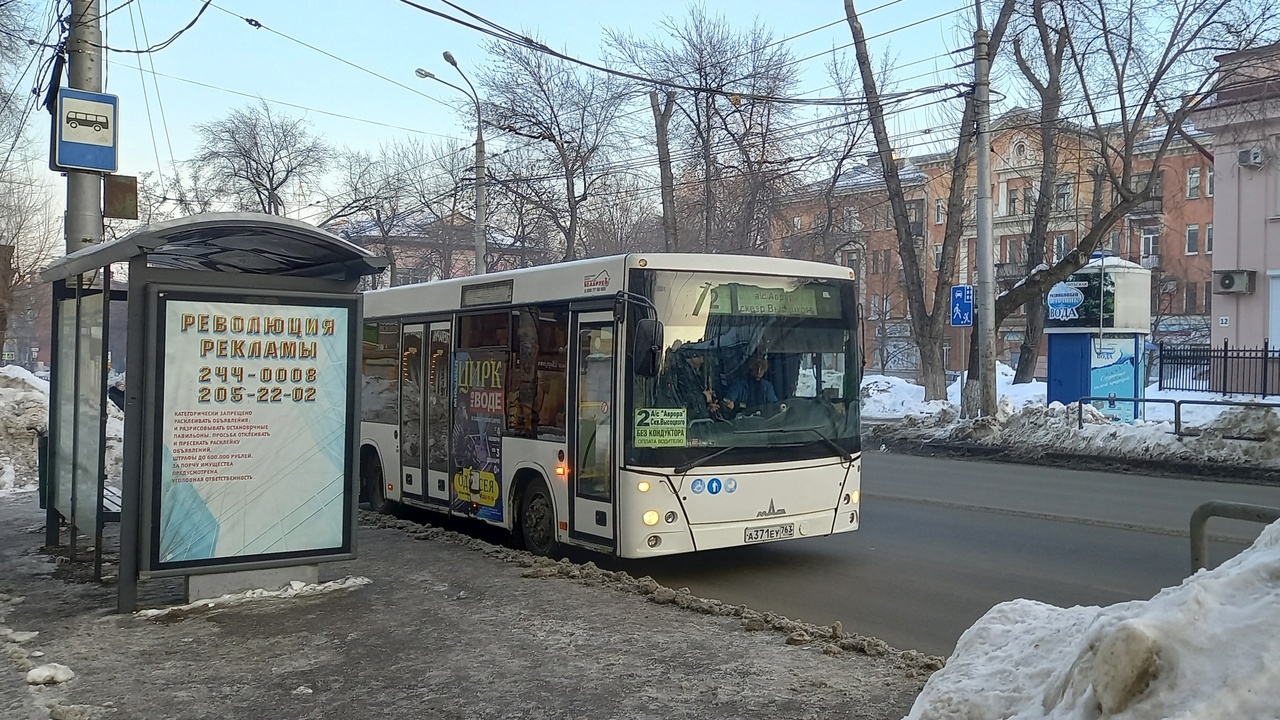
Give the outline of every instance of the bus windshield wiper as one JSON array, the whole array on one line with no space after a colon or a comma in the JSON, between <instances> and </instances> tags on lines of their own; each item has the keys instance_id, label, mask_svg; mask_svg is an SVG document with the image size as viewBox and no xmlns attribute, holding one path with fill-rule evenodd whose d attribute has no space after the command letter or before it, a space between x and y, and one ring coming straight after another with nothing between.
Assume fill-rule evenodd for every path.
<instances>
[{"instance_id":1,"label":"bus windshield wiper","mask_svg":"<svg viewBox=\"0 0 1280 720\"><path fill-rule=\"evenodd\" d=\"M801 432L811 432L835 451L841 458L845 462L852 462L853 458L852 454L833 440L821 432L818 427L805 427L803 428L782 428L767 430L746 431L742 434L757 433L767 433L783 434Z\"/></svg>"},{"instance_id":2,"label":"bus windshield wiper","mask_svg":"<svg viewBox=\"0 0 1280 720\"><path fill-rule=\"evenodd\" d=\"M675 467L674 472L680 476L695 468L738 447L730 445L716 450L703 456L694 459Z\"/></svg>"}]
</instances>

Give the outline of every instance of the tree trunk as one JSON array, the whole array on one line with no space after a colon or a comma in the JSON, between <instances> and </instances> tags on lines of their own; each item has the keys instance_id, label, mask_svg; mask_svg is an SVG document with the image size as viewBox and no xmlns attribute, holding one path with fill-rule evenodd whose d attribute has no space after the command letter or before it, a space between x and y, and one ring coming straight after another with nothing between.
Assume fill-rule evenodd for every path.
<instances>
[{"instance_id":1,"label":"tree trunk","mask_svg":"<svg viewBox=\"0 0 1280 720\"><path fill-rule=\"evenodd\" d=\"M666 92L664 105L660 108L657 91L650 91L649 96L656 127L656 138L660 172L663 234L665 251L670 252L678 252L679 246L676 225L676 215L674 197L674 183L669 146L668 127L675 105L675 92Z\"/></svg>"},{"instance_id":2,"label":"tree trunk","mask_svg":"<svg viewBox=\"0 0 1280 720\"><path fill-rule=\"evenodd\" d=\"M709 94L706 101L706 126L703 130L702 136L704 173L704 205L703 252L711 252L713 231L714 209L712 183L711 122L711 105L714 99Z\"/></svg>"},{"instance_id":3,"label":"tree trunk","mask_svg":"<svg viewBox=\"0 0 1280 720\"><path fill-rule=\"evenodd\" d=\"M16 271L13 262L15 250L14 245L0 245L0 351L4 350L13 304Z\"/></svg>"}]
</instances>

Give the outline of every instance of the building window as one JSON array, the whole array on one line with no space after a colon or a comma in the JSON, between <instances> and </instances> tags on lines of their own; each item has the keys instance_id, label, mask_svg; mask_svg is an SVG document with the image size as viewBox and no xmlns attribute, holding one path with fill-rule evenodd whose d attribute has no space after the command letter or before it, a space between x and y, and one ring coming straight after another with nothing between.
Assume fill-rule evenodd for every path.
<instances>
[{"instance_id":1,"label":"building window","mask_svg":"<svg viewBox=\"0 0 1280 720\"><path fill-rule=\"evenodd\" d=\"M846 266L858 272L859 264L859 254L855 252L847 252L845 255L845 262Z\"/></svg>"},{"instance_id":2,"label":"building window","mask_svg":"<svg viewBox=\"0 0 1280 720\"><path fill-rule=\"evenodd\" d=\"M872 250L871 253L871 263L870 274L880 274L880 252Z\"/></svg>"},{"instance_id":3,"label":"building window","mask_svg":"<svg viewBox=\"0 0 1280 720\"><path fill-rule=\"evenodd\" d=\"M1192 224L1187 226L1186 231L1186 255L1194 255L1199 253L1199 225Z\"/></svg>"},{"instance_id":4,"label":"building window","mask_svg":"<svg viewBox=\"0 0 1280 720\"><path fill-rule=\"evenodd\" d=\"M945 212L945 207L943 199L935 199L935 224L941 224L944 222Z\"/></svg>"},{"instance_id":5,"label":"building window","mask_svg":"<svg viewBox=\"0 0 1280 720\"><path fill-rule=\"evenodd\" d=\"M1155 225L1142 226L1142 256L1146 257L1159 255L1159 226Z\"/></svg>"},{"instance_id":6,"label":"building window","mask_svg":"<svg viewBox=\"0 0 1280 720\"><path fill-rule=\"evenodd\" d=\"M1197 300L1197 285L1193 283L1186 283L1184 287L1184 314L1193 314L1198 311Z\"/></svg>"},{"instance_id":7,"label":"building window","mask_svg":"<svg viewBox=\"0 0 1280 720\"><path fill-rule=\"evenodd\" d=\"M1057 234L1054 239L1054 260L1059 261L1065 257L1067 253L1070 239L1067 234Z\"/></svg>"},{"instance_id":8,"label":"building window","mask_svg":"<svg viewBox=\"0 0 1280 720\"><path fill-rule=\"evenodd\" d=\"M942 245L936 245L933 247L934 265L934 270L936 271L941 270L942 260Z\"/></svg>"},{"instance_id":9,"label":"building window","mask_svg":"<svg viewBox=\"0 0 1280 720\"><path fill-rule=\"evenodd\" d=\"M1206 223L1205 230L1205 250L1206 254L1213 254L1213 223Z\"/></svg>"},{"instance_id":10,"label":"building window","mask_svg":"<svg viewBox=\"0 0 1280 720\"><path fill-rule=\"evenodd\" d=\"M1204 283L1204 313L1209 314L1212 310L1211 306L1212 302L1212 281L1208 281Z\"/></svg>"},{"instance_id":11,"label":"building window","mask_svg":"<svg viewBox=\"0 0 1280 720\"><path fill-rule=\"evenodd\" d=\"M1186 197L1189 199L1196 199L1200 197L1201 171L1200 167L1187 168L1187 176Z\"/></svg>"},{"instance_id":12,"label":"building window","mask_svg":"<svg viewBox=\"0 0 1280 720\"><path fill-rule=\"evenodd\" d=\"M1211 198L1214 196L1214 166L1210 164L1207 169L1206 197Z\"/></svg>"},{"instance_id":13,"label":"building window","mask_svg":"<svg viewBox=\"0 0 1280 720\"><path fill-rule=\"evenodd\" d=\"M883 297L883 316L886 318L892 318L892 306L891 304L892 298L889 294Z\"/></svg>"},{"instance_id":14,"label":"building window","mask_svg":"<svg viewBox=\"0 0 1280 720\"><path fill-rule=\"evenodd\" d=\"M880 210L877 208L872 208L872 230L879 230L883 228L881 222L882 216Z\"/></svg>"},{"instance_id":15,"label":"building window","mask_svg":"<svg viewBox=\"0 0 1280 720\"><path fill-rule=\"evenodd\" d=\"M1018 215L1018 189L1008 189L1007 208L1007 215Z\"/></svg>"},{"instance_id":16,"label":"building window","mask_svg":"<svg viewBox=\"0 0 1280 720\"><path fill-rule=\"evenodd\" d=\"M1067 211L1072 209L1073 204L1071 186L1071 182L1059 182L1055 187L1055 208L1059 211Z\"/></svg>"},{"instance_id":17,"label":"building window","mask_svg":"<svg viewBox=\"0 0 1280 720\"><path fill-rule=\"evenodd\" d=\"M1107 249L1112 255L1120 255L1120 245L1121 235L1120 231L1111 231L1108 238Z\"/></svg>"},{"instance_id":18,"label":"building window","mask_svg":"<svg viewBox=\"0 0 1280 720\"><path fill-rule=\"evenodd\" d=\"M844 230L847 232L854 232L860 230L861 228L857 218L857 210L854 208L846 208L844 211Z\"/></svg>"},{"instance_id":19,"label":"building window","mask_svg":"<svg viewBox=\"0 0 1280 720\"><path fill-rule=\"evenodd\" d=\"M798 231L802 229L802 216L794 216L792 219L792 225L794 230Z\"/></svg>"},{"instance_id":20,"label":"building window","mask_svg":"<svg viewBox=\"0 0 1280 720\"><path fill-rule=\"evenodd\" d=\"M1025 161L1027 154L1027 148L1026 144L1022 142L1018 142L1015 146L1014 150L1015 154L1015 158L1019 161Z\"/></svg>"}]
</instances>

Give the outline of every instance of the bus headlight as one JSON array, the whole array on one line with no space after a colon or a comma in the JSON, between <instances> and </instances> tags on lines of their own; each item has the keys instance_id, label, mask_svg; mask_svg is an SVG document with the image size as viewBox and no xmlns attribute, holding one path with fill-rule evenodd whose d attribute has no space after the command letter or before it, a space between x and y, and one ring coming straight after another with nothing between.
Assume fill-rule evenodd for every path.
<instances>
[{"instance_id":1,"label":"bus headlight","mask_svg":"<svg viewBox=\"0 0 1280 720\"><path fill-rule=\"evenodd\" d=\"M649 491L651 486L649 482L645 480L640 480L637 485L638 492L644 493Z\"/></svg>"},{"instance_id":2,"label":"bus headlight","mask_svg":"<svg viewBox=\"0 0 1280 720\"><path fill-rule=\"evenodd\" d=\"M644 513L642 517L643 521L646 526L653 526L658 524L660 520L660 515L658 511L654 510L649 510Z\"/></svg>"},{"instance_id":3,"label":"bus headlight","mask_svg":"<svg viewBox=\"0 0 1280 720\"><path fill-rule=\"evenodd\" d=\"M860 490L854 490L852 494L852 504L857 505L860 503Z\"/></svg>"}]
</instances>

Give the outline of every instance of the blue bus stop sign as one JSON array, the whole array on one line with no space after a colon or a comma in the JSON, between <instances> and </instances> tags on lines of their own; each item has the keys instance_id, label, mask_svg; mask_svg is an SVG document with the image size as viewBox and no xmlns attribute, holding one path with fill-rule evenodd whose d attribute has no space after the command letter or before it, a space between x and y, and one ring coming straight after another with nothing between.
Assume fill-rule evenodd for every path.
<instances>
[{"instance_id":1,"label":"blue bus stop sign","mask_svg":"<svg viewBox=\"0 0 1280 720\"><path fill-rule=\"evenodd\" d=\"M972 285L957 285L951 287L950 325L954 327L969 327L973 325L974 309L974 289Z\"/></svg>"},{"instance_id":2,"label":"blue bus stop sign","mask_svg":"<svg viewBox=\"0 0 1280 720\"><path fill-rule=\"evenodd\" d=\"M52 137L51 170L82 170L96 172L111 173L117 171L118 107L118 96L66 88L61 88L58 93L56 113L53 119Z\"/></svg>"}]
</instances>

